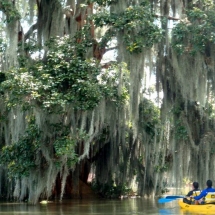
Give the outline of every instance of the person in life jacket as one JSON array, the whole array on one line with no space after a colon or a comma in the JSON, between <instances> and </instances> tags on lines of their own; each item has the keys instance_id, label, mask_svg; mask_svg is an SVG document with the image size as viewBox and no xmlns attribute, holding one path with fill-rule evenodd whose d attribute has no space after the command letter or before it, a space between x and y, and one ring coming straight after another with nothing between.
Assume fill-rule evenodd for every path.
<instances>
[{"instance_id":1,"label":"person in life jacket","mask_svg":"<svg viewBox=\"0 0 215 215\"><path fill-rule=\"evenodd\" d=\"M190 190L186 196L190 197L191 196L198 196L200 194L199 183L197 182L193 182L192 187L193 189L191 191Z\"/></svg>"},{"instance_id":2,"label":"person in life jacket","mask_svg":"<svg viewBox=\"0 0 215 215\"><path fill-rule=\"evenodd\" d=\"M207 180L206 184L207 186L207 188L201 191L203 192L199 193L201 194L197 196L194 196L195 204L199 204L210 203L214 200L215 203L215 189L212 186L212 182L211 180ZM208 202L207 200L207 196L211 196L208 198ZM214 198L212 198L213 196Z\"/></svg>"},{"instance_id":3,"label":"person in life jacket","mask_svg":"<svg viewBox=\"0 0 215 215\"><path fill-rule=\"evenodd\" d=\"M201 193L201 190L199 188L199 183L197 182L193 182L192 187L193 189L190 191L188 193L184 199L183 197L183 202L188 204L192 204L195 203L191 200L193 200L192 197L197 196ZM186 198L189 197L191 198Z\"/></svg>"}]
</instances>

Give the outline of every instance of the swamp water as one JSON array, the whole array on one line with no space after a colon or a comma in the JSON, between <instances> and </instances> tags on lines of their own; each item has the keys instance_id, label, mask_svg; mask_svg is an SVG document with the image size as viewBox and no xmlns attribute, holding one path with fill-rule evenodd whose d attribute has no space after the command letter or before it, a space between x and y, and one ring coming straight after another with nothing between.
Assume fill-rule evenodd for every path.
<instances>
[{"instance_id":1,"label":"swamp water","mask_svg":"<svg viewBox=\"0 0 215 215\"><path fill-rule=\"evenodd\" d=\"M135 199L111 200L64 200L61 202L52 202L45 204L29 205L25 203L18 203L0 202L0 215L72 215L70 214L77 215L140 215L167 215L171 214L176 215L191 215L202 214L200 213L191 213L183 211L178 207L177 201L173 201L170 203L162 204L158 204L157 199L148 200L141 198Z\"/></svg>"}]
</instances>

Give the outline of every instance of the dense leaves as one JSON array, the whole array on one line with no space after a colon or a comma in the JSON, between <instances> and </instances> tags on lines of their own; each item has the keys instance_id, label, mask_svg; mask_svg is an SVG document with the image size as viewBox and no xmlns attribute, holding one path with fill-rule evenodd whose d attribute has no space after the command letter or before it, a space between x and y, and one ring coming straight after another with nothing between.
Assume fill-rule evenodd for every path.
<instances>
[{"instance_id":1,"label":"dense leaves","mask_svg":"<svg viewBox=\"0 0 215 215\"><path fill-rule=\"evenodd\" d=\"M92 186L93 190L100 195L106 198L118 198L124 195L127 195L132 192L131 189L130 189L125 185L123 184L122 186L121 184L119 185L114 184L114 181L112 181L108 183L102 184L98 182L93 181Z\"/></svg>"},{"instance_id":2,"label":"dense leaves","mask_svg":"<svg viewBox=\"0 0 215 215\"><path fill-rule=\"evenodd\" d=\"M0 0L0 10L2 10L6 15L6 20L8 23L12 21L20 19L21 17L19 13L16 9L16 8L13 3L12 1L4 0Z\"/></svg>"},{"instance_id":3,"label":"dense leaves","mask_svg":"<svg viewBox=\"0 0 215 215\"><path fill-rule=\"evenodd\" d=\"M155 131L158 127L161 122L160 119L160 111L158 107L152 102L149 100L145 98L144 98L143 102L140 105L140 117L139 121L140 123L140 127L144 129L148 135L154 136L155 135Z\"/></svg>"},{"instance_id":4,"label":"dense leaves","mask_svg":"<svg viewBox=\"0 0 215 215\"><path fill-rule=\"evenodd\" d=\"M215 22L214 7L213 7L208 10L204 11L199 8L195 7L191 10L187 11L187 20L184 20L177 24L173 29L173 40L172 45L178 54L188 53L193 55L198 52L203 53L207 52L207 48L208 44L210 44L214 45L215 43L215 36L214 32L215 28Z\"/></svg>"},{"instance_id":5,"label":"dense leaves","mask_svg":"<svg viewBox=\"0 0 215 215\"><path fill-rule=\"evenodd\" d=\"M114 13L109 13L108 11L99 13L93 16L94 23L97 27L110 26L111 31L107 31L109 37L114 36L119 32L123 33L123 40L126 46L126 49L131 53L137 53L142 52L143 47L151 48L155 43L159 42L162 38L162 32L158 25L155 23L156 18L151 11L150 4L147 3L140 6L131 6L127 8L124 12L118 14ZM110 32L113 34L111 36Z\"/></svg>"},{"instance_id":6,"label":"dense leaves","mask_svg":"<svg viewBox=\"0 0 215 215\"><path fill-rule=\"evenodd\" d=\"M113 4L117 2L119 0L93 0L94 3L95 1L98 5L102 6L105 6Z\"/></svg>"},{"instance_id":7,"label":"dense leaves","mask_svg":"<svg viewBox=\"0 0 215 215\"><path fill-rule=\"evenodd\" d=\"M114 77L102 75L100 66L92 59L87 59L82 56L85 51L86 53L86 46L82 43L79 44L75 43L74 38L66 37L63 38L51 39L47 45L49 49L45 62L41 60L36 61L31 67L24 67L17 70L11 70L7 75L7 80L2 83L2 89L8 91L7 98L8 107L16 105L20 102L23 106L23 99L25 106L32 105L32 101L35 101L40 104L45 108L52 109L53 107L60 106L64 108L67 104L72 104L75 109L88 110L94 108L100 101L104 97L113 97L113 91L115 91L117 86L114 83L114 88L110 84L106 84L107 79L111 80ZM121 95L116 94L114 95L120 97ZM105 82L102 80L105 78Z\"/></svg>"},{"instance_id":8,"label":"dense leaves","mask_svg":"<svg viewBox=\"0 0 215 215\"><path fill-rule=\"evenodd\" d=\"M66 157L67 163L67 164L69 167L70 168L74 167L74 166L78 160L78 156L76 152L76 145L86 141L86 140L88 136L86 133L77 129L76 132L76 134L74 135L69 134L69 130L67 128L67 132L65 129L66 132L62 133L62 135L57 138L53 144L55 153L55 157L56 161L55 162L56 166L58 166L61 157ZM60 131L63 131L62 127L61 125Z\"/></svg>"},{"instance_id":9,"label":"dense leaves","mask_svg":"<svg viewBox=\"0 0 215 215\"><path fill-rule=\"evenodd\" d=\"M29 118L30 121L28 126L25 132L21 137L18 142L8 145L3 147L0 156L0 163L5 167L7 167L9 177L18 177L23 176L25 177L29 175L31 170L35 168L36 166L35 160L36 160L37 153L39 152L40 140L40 132L37 127L34 123L34 118Z\"/></svg>"},{"instance_id":10,"label":"dense leaves","mask_svg":"<svg viewBox=\"0 0 215 215\"><path fill-rule=\"evenodd\" d=\"M200 5L187 12L187 17L179 22L173 29L171 38L163 38L164 34L162 28L166 30L165 36L169 37L169 23L178 17L170 17L176 14L180 17L186 9L185 1L180 1L178 9L171 4L160 1L120 2L116 0L91 0L86 2L53 0L43 1L30 1L23 14L24 19L16 22L19 17L16 8L21 12L16 1L0 0L0 10L6 14L6 21L19 25L17 30L21 32L17 48L17 35L6 40L6 38L0 39L0 52L2 61L0 80L1 95L3 112L21 111L20 106L24 108L23 114L35 113L41 130L45 128L45 132L41 134L35 121L24 124L25 130L19 134L19 139L14 144L7 140L7 145L1 148L1 165L6 167L11 177L28 177L35 170L45 172L44 169L53 168L61 179L66 179L69 169L74 168L79 160L81 165L86 161L92 162L96 161L96 181L93 185L97 192L106 197L117 197L130 191L123 182L130 182L136 178L138 183L138 191L145 195L157 194L153 189L160 186L163 181L164 171L166 178L170 176L171 164L178 161L172 160L172 153L167 154L169 149L177 153L177 147L181 147L184 142L188 142L187 124L181 118L181 110L177 109L172 113L168 110L176 101L182 91L178 76L169 47L172 46L180 54L188 53L193 55L198 52L205 53L210 44L214 45L214 8L209 6L207 10ZM157 91L164 87L164 102L161 109L141 94L143 85L148 85L148 75L156 73ZM1 127L3 140L5 130L11 132L11 139L17 139L11 127L11 122L19 123L19 119L12 119L11 115L6 115ZM118 56L104 64L104 54L113 49ZM28 19L36 22L29 29L24 37L22 30ZM6 64L16 60L17 52L19 61L12 64L18 66L7 71L4 70ZM2 28L2 35L10 35L4 29L10 24L6 23ZM213 117L213 105L206 110ZM78 164L74 176L81 174ZM4 102L12 111L5 110ZM180 178L188 173L180 172ZM62 196L64 191L63 182L61 188ZM132 87L131 96L129 101L129 91ZM32 180L41 182L39 177ZM127 71L127 63L132 72ZM48 153L50 160L46 157L44 153ZM89 153L90 159L84 159ZM60 27L55 23L63 23ZM29 13L36 15L29 17ZM79 156L84 151L84 156ZM155 180L161 176L161 180ZM28 196L34 196L33 192ZM170 98L169 94L175 95ZM178 158L182 159L181 153ZM192 134L194 129L190 128ZM154 45L159 42L159 46ZM163 125L162 120L166 121ZM196 155L201 158L200 154Z\"/></svg>"}]
</instances>

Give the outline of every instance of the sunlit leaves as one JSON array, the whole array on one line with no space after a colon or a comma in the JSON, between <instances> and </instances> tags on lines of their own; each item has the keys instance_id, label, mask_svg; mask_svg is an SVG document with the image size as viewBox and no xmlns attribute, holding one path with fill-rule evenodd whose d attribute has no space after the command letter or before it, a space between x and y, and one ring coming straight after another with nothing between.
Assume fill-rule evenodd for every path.
<instances>
[{"instance_id":1,"label":"sunlit leaves","mask_svg":"<svg viewBox=\"0 0 215 215\"><path fill-rule=\"evenodd\" d=\"M6 15L6 20L8 23L12 21L20 19L21 17L19 13L16 8L12 2L13 1L4 0L0 0L0 11L3 11Z\"/></svg>"},{"instance_id":2,"label":"sunlit leaves","mask_svg":"<svg viewBox=\"0 0 215 215\"><path fill-rule=\"evenodd\" d=\"M10 91L10 99L17 98L17 103L20 96L28 96L30 100L34 99L41 103L45 107L50 107L54 105L58 105L63 106L68 103L72 103L76 109L91 109L97 105L102 96L100 86L96 77L99 73L99 68L93 60L85 60L75 54L77 54L75 47L71 45L67 39L64 41L53 41L50 45L50 51L47 56L47 60L44 64L42 61L35 64L28 68L21 68L18 70L14 70L8 73L8 79L2 85L3 88Z\"/></svg>"},{"instance_id":3,"label":"sunlit leaves","mask_svg":"<svg viewBox=\"0 0 215 215\"><path fill-rule=\"evenodd\" d=\"M1 37L0 39L0 53L5 52L6 47L6 43Z\"/></svg>"},{"instance_id":4,"label":"sunlit leaves","mask_svg":"<svg viewBox=\"0 0 215 215\"><path fill-rule=\"evenodd\" d=\"M68 137L64 136L66 137L59 138L54 142L54 146L55 152L57 157L66 156L67 158L67 165L70 167L74 166L77 161L78 161L78 157L76 153L75 152L75 140L72 139L67 136ZM55 162L57 166L59 160L57 158Z\"/></svg>"},{"instance_id":5,"label":"sunlit leaves","mask_svg":"<svg viewBox=\"0 0 215 215\"><path fill-rule=\"evenodd\" d=\"M98 5L103 6L109 6L109 5L117 3L118 0L91 0L91 2L96 2Z\"/></svg>"},{"instance_id":6,"label":"sunlit leaves","mask_svg":"<svg viewBox=\"0 0 215 215\"><path fill-rule=\"evenodd\" d=\"M66 132L64 132L61 136L57 137L53 145L54 147L55 152L56 162L57 163L61 157L67 157L67 164L69 167L73 167L78 160L78 156L76 153L75 148L78 143L83 143L88 137L88 136L85 132L78 129L77 129L75 133L75 134L72 135Z\"/></svg>"},{"instance_id":7,"label":"sunlit leaves","mask_svg":"<svg viewBox=\"0 0 215 215\"><path fill-rule=\"evenodd\" d=\"M109 100L110 100L116 103L116 105L120 105L123 104L129 100L129 91L128 93L129 85L129 72L125 63L117 64L113 63L107 70L103 70L98 78L99 81L102 86L103 92ZM119 84L120 86L121 84L120 89L119 88Z\"/></svg>"},{"instance_id":8,"label":"sunlit leaves","mask_svg":"<svg viewBox=\"0 0 215 215\"><path fill-rule=\"evenodd\" d=\"M155 134L156 126L158 126L160 122L160 111L158 107L154 105L151 101L145 98L141 104L140 105L139 112L140 110L140 115L139 119L140 127L144 129L145 130L147 134L154 136Z\"/></svg>"},{"instance_id":9,"label":"sunlit leaves","mask_svg":"<svg viewBox=\"0 0 215 215\"><path fill-rule=\"evenodd\" d=\"M172 32L173 36L172 45L176 52L180 54L184 53L188 53L193 55L198 52L203 53L205 52L206 46L206 45L211 44L215 44L215 37L214 33L215 29L215 24L214 20L215 20L214 8L210 8L210 10L208 10L204 11L198 8L194 7L193 9L188 11L187 14L188 20L179 23L174 27Z\"/></svg>"},{"instance_id":10,"label":"sunlit leaves","mask_svg":"<svg viewBox=\"0 0 215 215\"><path fill-rule=\"evenodd\" d=\"M84 53L80 49L81 46L86 49L85 45L77 44L74 40L74 38L65 37L61 38L51 39L47 45L49 49L46 60L45 61L39 60L30 66L22 67L19 69L14 69L7 73L6 81L1 84L1 89L6 92L5 96L8 108L18 104L27 106L31 106L36 103L47 110L52 111L56 106L58 110L64 110L65 106L71 103L74 109L83 110L90 110L97 106L102 99L107 98L117 101L122 101L125 94L113 93L113 91L117 92L117 85L112 84L112 76L108 76L108 83L103 82L103 75L101 76L105 70L102 70L95 60L85 58ZM120 77L115 77L116 81ZM117 68L115 65L115 69L117 73Z\"/></svg>"},{"instance_id":11,"label":"sunlit leaves","mask_svg":"<svg viewBox=\"0 0 215 215\"><path fill-rule=\"evenodd\" d=\"M127 8L124 12L118 14L114 13L108 13L108 10L106 13L102 12L95 15L93 17L94 24L98 27L109 26L111 30L108 35L110 37L110 33L111 31L114 37L118 32L124 33L123 41L125 42L126 48L129 52L134 53L141 52L142 48L146 47L150 48L156 43L160 41L162 37L162 31L158 26L155 21L155 16L151 12L150 4L146 4L139 6L131 6Z\"/></svg>"},{"instance_id":12,"label":"sunlit leaves","mask_svg":"<svg viewBox=\"0 0 215 215\"><path fill-rule=\"evenodd\" d=\"M40 141L40 132L37 127L34 123L34 118L30 118L29 124L23 136L21 136L18 142L5 146L2 148L0 156L0 163L9 169L8 170L9 177L18 177L23 176L25 177L29 175L31 170L35 168L36 167L35 158L36 160L36 155L39 149Z\"/></svg>"}]
</instances>

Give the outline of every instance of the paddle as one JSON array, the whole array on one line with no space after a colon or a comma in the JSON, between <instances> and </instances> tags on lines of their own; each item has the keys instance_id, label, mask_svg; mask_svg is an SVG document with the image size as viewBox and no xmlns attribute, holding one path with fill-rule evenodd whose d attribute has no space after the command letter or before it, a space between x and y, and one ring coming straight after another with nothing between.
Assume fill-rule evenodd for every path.
<instances>
[{"instance_id":1,"label":"paddle","mask_svg":"<svg viewBox=\"0 0 215 215\"><path fill-rule=\"evenodd\" d=\"M165 203L173 201L179 198L184 198L184 196L166 196L166 198L162 198L158 200L158 203Z\"/></svg>"},{"instance_id":2,"label":"paddle","mask_svg":"<svg viewBox=\"0 0 215 215\"><path fill-rule=\"evenodd\" d=\"M170 199L162 198L158 200L158 204L159 202L160 204L170 202L175 200L177 199Z\"/></svg>"},{"instance_id":3,"label":"paddle","mask_svg":"<svg viewBox=\"0 0 215 215\"><path fill-rule=\"evenodd\" d=\"M176 195L174 196L167 196L164 198L169 199L173 199L180 198L184 198L184 196L180 195Z\"/></svg>"}]
</instances>

